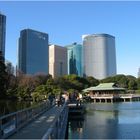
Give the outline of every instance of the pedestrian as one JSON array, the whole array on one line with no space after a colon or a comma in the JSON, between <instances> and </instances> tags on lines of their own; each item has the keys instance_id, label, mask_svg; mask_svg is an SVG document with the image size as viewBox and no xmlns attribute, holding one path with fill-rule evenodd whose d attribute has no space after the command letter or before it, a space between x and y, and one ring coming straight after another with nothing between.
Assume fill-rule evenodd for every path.
<instances>
[{"instance_id":1,"label":"pedestrian","mask_svg":"<svg viewBox=\"0 0 140 140\"><path fill-rule=\"evenodd\" d=\"M82 95L83 94L79 93L79 100L81 106L82 100Z\"/></svg>"},{"instance_id":2,"label":"pedestrian","mask_svg":"<svg viewBox=\"0 0 140 140\"><path fill-rule=\"evenodd\" d=\"M69 99L69 97L67 93L63 94L62 97L63 97L65 102L67 102Z\"/></svg>"},{"instance_id":3,"label":"pedestrian","mask_svg":"<svg viewBox=\"0 0 140 140\"><path fill-rule=\"evenodd\" d=\"M61 102L60 99L61 101L60 96L59 94L56 98L57 106L59 107L61 103L59 102Z\"/></svg>"},{"instance_id":4,"label":"pedestrian","mask_svg":"<svg viewBox=\"0 0 140 140\"><path fill-rule=\"evenodd\" d=\"M53 96L50 94L48 98L50 103L51 106L53 102Z\"/></svg>"},{"instance_id":5,"label":"pedestrian","mask_svg":"<svg viewBox=\"0 0 140 140\"><path fill-rule=\"evenodd\" d=\"M78 95L76 98L76 104L78 107L80 99Z\"/></svg>"}]
</instances>

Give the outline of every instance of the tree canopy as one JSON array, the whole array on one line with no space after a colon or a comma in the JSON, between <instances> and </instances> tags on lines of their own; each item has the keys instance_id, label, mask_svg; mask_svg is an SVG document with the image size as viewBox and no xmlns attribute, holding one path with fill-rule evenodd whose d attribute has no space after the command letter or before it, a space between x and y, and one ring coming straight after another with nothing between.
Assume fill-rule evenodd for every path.
<instances>
[{"instance_id":1,"label":"tree canopy","mask_svg":"<svg viewBox=\"0 0 140 140\"><path fill-rule=\"evenodd\" d=\"M7 78L6 66L5 66L4 62L4 58L2 57L2 53L0 50L0 97L2 98L6 98L6 91L7 87L6 87L8 79Z\"/></svg>"},{"instance_id":2,"label":"tree canopy","mask_svg":"<svg viewBox=\"0 0 140 140\"><path fill-rule=\"evenodd\" d=\"M30 98L37 101L47 99L50 94L52 94L55 96L59 95L57 94L62 94L62 92L67 92L72 93L76 92L78 93L82 91L84 89L92 86L96 86L100 83L112 82L116 83L119 87L121 87L125 88L129 90L140 90L140 78L135 78L134 76L121 74L110 77L100 80L95 79L95 78L90 76L85 78L81 77L78 76L74 74L70 75L66 75L59 77L53 79L51 75L37 74L39 75L28 75L20 74L20 75L16 77L13 75L8 76L8 80L7 77L8 74L5 71L5 65L4 65L1 60L0 67L0 82L1 82L0 86L0 90L2 91L0 96L3 97L7 97L5 96L19 98L24 100Z\"/></svg>"}]
</instances>

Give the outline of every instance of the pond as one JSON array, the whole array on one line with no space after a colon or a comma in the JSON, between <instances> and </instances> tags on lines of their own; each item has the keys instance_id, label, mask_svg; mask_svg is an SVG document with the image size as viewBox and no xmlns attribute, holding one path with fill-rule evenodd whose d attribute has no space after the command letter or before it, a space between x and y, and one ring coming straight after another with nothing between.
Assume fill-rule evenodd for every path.
<instances>
[{"instance_id":1,"label":"pond","mask_svg":"<svg viewBox=\"0 0 140 140\"><path fill-rule=\"evenodd\" d=\"M86 108L86 112L83 120L73 120L69 121L68 130L68 138L71 139L140 139L140 102L122 102L120 103L93 103L85 104Z\"/></svg>"}]
</instances>

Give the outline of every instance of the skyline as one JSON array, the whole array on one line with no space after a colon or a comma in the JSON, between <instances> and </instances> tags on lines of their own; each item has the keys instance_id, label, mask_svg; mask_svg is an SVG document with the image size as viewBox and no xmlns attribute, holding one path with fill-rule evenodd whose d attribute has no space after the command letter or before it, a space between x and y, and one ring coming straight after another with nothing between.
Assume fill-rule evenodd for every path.
<instances>
[{"instance_id":1,"label":"skyline","mask_svg":"<svg viewBox=\"0 0 140 140\"><path fill-rule=\"evenodd\" d=\"M20 31L28 28L49 34L49 43L64 46L71 44L75 42L82 44L82 35L86 34L105 33L115 36L116 48L117 70L117 74L123 74L137 76L138 69L140 66L138 62L140 58L139 55L140 47L139 49L140 41L139 33L140 17L140 1L130 2L132 1L124 2L119 1L115 2L111 1L105 2L101 2L91 1L87 2L83 1L79 2L72 1L66 2L67 1L57 2L56 1L50 2L45 1L39 2L40 1L30 2L26 1L22 2L17 1L17 2L0 1L0 11L7 17L6 32L6 59L12 62L15 66L17 62L17 42L20 35Z\"/></svg>"}]
</instances>

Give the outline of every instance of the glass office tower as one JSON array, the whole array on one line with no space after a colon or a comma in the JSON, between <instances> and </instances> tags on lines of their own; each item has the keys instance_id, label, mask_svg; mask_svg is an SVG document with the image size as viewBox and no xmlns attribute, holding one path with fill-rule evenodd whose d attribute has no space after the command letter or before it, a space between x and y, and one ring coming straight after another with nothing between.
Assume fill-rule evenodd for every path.
<instances>
[{"instance_id":1,"label":"glass office tower","mask_svg":"<svg viewBox=\"0 0 140 140\"><path fill-rule=\"evenodd\" d=\"M49 59L48 46L48 34L32 30L33 29L25 29L20 32L19 44L18 55L18 70L26 74L34 74L41 73L48 74L48 63Z\"/></svg>"},{"instance_id":2,"label":"glass office tower","mask_svg":"<svg viewBox=\"0 0 140 140\"><path fill-rule=\"evenodd\" d=\"M74 43L71 45L65 46L67 47L68 59L68 74L75 74L79 76L83 76L82 65L82 55L83 57L82 52L82 45L75 43Z\"/></svg>"},{"instance_id":3,"label":"glass office tower","mask_svg":"<svg viewBox=\"0 0 140 140\"><path fill-rule=\"evenodd\" d=\"M0 13L0 50L3 57L5 60L5 43L6 29L6 16Z\"/></svg>"},{"instance_id":4,"label":"glass office tower","mask_svg":"<svg viewBox=\"0 0 140 140\"><path fill-rule=\"evenodd\" d=\"M83 61L84 65L84 75L88 76L92 76L96 78L97 79L103 79L109 76L117 75L116 74L116 58L115 41L115 37L111 35L107 34L94 34L90 35L84 35L82 36L83 40L83 53L84 57Z\"/></svg>"}]
</instances>

